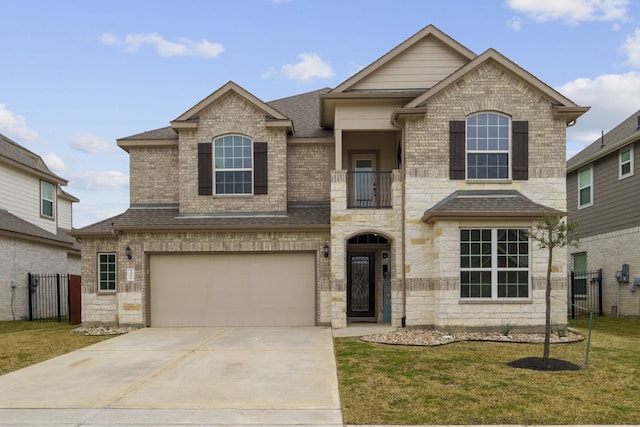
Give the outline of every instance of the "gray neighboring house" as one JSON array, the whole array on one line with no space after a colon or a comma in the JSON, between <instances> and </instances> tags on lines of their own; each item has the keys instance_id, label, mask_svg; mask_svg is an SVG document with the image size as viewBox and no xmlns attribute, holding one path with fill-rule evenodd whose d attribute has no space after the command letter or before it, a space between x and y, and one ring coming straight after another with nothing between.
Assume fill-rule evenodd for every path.
<instances>
[{"instance_id":1,"label":"gray neighboring house","mask_svg":"<svg viewBox=\"0 0 640 427\"><path fill-rule=\"evenodd\" d=\"M567 161L567 182L568 218L577 221L580 234L580 247L569 247L568 252L571 269L577 272L603 270L603 294L602 298L603 312L608 315L640 316L640 285L633 286L634 279L640 281L640 157L635 155L640 146L640 109ZM621 274L624 265L628 265L628 274Z\"/></svg>"},{"instance_id":2,"label":"gray neighboring house","mask_svg":"<svg viewBox=\"0 0 640 427\"><path fill-rule=\"evenodd\" d=\"M492 48L478 55L430 24L336 87L265 102L233 82L226 83L162 128L118 139L118 146L128 153L130 164L130 208L120 215L73 232L82 239L82 324L129 324L159 326L329 325L340 329L358 321L389 323L394 326L432 326L444 329L500 329L505 323L539 331L544 325L547 253L528 240L528 231L545 212L566 211L565 132L588 108L574 103ZM566 324L566 252L563 248L553 259L553 324Z\"/></svg>"},{"instance_id":3,"label":"gray neighboring house","mask_svg":"<svg viewBox=\"0 0 640 427\"><path fill-rule=\"evenodd\" d=\"M81 250L76 238L70 235L72 228L72 205L79 200L60 188L69 182L50 171L41 157L8 138L0 134L0 222L0 321L28 319L28 273L41 273L80 274L81 266Z\"/></svg>"}]
</instances>

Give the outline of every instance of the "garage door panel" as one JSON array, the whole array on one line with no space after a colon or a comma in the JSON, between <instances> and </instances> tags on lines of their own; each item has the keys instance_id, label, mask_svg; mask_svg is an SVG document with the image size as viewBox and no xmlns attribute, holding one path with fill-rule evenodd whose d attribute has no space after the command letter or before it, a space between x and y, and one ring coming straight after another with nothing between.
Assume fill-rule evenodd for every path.
<instances>
[{"instance_id":1,"label":"garage door panel","mask_svg":"<svg viewBox=\"0 0 640 427\"><path fill-rule=\"evenodd\" d=\"M150 276L151 325L158 326L315 326L316 301L315 294L315 255L311 253L279 253L274 254L158 255L150 256Z\"/></svg>"}]
</instances>

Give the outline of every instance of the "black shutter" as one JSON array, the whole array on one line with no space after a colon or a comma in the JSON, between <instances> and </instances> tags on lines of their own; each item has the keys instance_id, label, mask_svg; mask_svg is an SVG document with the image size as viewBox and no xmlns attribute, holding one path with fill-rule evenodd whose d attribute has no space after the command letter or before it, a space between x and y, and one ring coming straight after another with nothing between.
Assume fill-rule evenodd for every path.
<instances>
[{"instance_id":1,"label":"black shutter","mask_svg":"<svg viewBox=\"0 0 640 427\"><path fill-rule=\"evenodd\" d=\"M213 193L212 180L212 143L198 143L198 195L212 195Z\"/></svg>"},{"instance_id":2,"label":"black shutter","mask_svg":"<svg viewBox=\"0 0 640 427\"><path fill-rule=\"evenodd\" d=\"M466 175L465 170L466 161L465 160L465 133L466 121L450 121L450 179L455 180L464 180Z\"/></svg>"},{"instance_id":3,"label":"black shutter","mask_svg":"<svg viewBox=\"0 0 640 427\"><path fill-rule=\"evenodd\" d=\"M254 195L268 194L268 181L267 158L267 142L254 142Z\"/></svg>"},{"instance_id":4,"label":"black shutter","mask_svg":"<svg viewBox=\"0 0 640 427\"><path fill-rule=\"evenodd\" d=\"M513 180L528 180L528 121L512 121L512 145L513 143L512 176Z\"/></svg>"}]
</instances>

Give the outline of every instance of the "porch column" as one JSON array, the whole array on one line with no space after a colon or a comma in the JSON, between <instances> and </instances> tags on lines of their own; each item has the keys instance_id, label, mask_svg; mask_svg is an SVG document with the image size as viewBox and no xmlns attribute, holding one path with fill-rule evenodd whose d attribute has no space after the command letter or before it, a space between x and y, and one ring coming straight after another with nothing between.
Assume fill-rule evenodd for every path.
<instances>
[{"instance_id":1,"label":"porch column","mask_svg":"<svg viewBox=\"0 0 640 427\"><path fill-rule=\"evenodd\" d=\"M335 170L343 170L342 157L343 148L342 145L342 129L334 129L335 147Z\"/></svg>"}]
</instances>

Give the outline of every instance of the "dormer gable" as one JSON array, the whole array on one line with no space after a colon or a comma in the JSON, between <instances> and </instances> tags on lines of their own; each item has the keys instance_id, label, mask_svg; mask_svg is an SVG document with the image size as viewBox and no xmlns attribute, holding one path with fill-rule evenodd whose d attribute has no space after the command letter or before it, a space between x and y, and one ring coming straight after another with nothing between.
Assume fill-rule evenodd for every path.
<instances>
[{"instance_id":1,"label":"dormer gable","mask_svg":"<svg viewBox=\"0 0 640 427\"><path fill-rule=\"evenodd\" d=\"M229 81L190 109L171 122L171 127L176 130L185 129L193 129L197 127L200 114L207 109L213 104L231 92L243 98L259 110L263 111L266 116L266 126L270 128L288 128L291 133L293 132L293 124L290 119L274 108L264 102L232 81Z\"/></svg>"},{"instance_id":2,"label":"dormer gable","mask_svg":"<svg viewBox=\"0 0 640 427\"><path fill-rule=\"evenodd\" d=\"M432 25L428 25L408 39L400 44L371 64L335 88L329 93L336 93L356 91L387 91L424 90L432 86L477 56L477 55Z\"/></svg>"}]
</instances>

